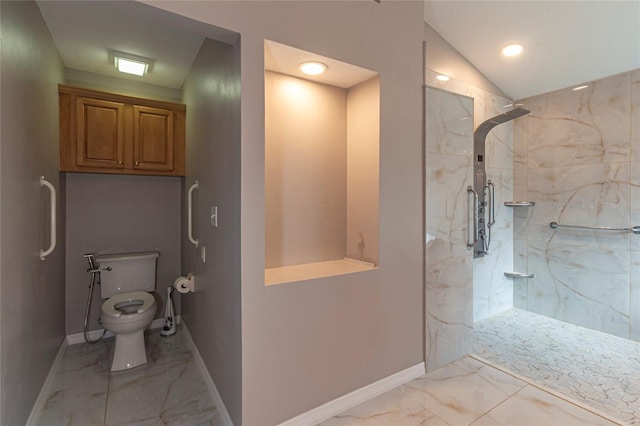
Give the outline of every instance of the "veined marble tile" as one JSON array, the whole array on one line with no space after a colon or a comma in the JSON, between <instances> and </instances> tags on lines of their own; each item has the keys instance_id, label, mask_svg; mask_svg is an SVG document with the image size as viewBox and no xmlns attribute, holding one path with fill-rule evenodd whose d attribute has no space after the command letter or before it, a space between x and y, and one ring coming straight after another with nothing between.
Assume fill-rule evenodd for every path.
<instances>
[{"instance_id":1,"label":"veined marble tile","mask_svg":"<svg viewBox=\"0 0 640 426\"><path fill-rule=\"evenodd\" d=\"M426 152L443 154L472 156L473 152L473 99L453 94L442 90L427 88L426 93L425 111L426 141Z\"/></svg>"},{"instance_id":2,"label":"veined marble tile","mask_svg":"<svg viewBox=\"0 0 640 426\"><path fill-rule=\"evenodd\" d=\"M632 161L640 161L640 69L630 72L631 76L631 153Z\"/></svg>"},{"instance_id":3,"label":"veined marble tile","mask_svg":"<svg viewBox=\"0 0 640 426\"><path fill-rule=\"evenodd\" d=\"M528 245L526 240L514 239L514 272L529 273L528 260ZM519 308L524 309L528 309L528 279L515 278L512 279L513 293L513 306Z\"/></svg>"},{"instance_id":4,"label":"veined marble tile","mask_svg":"<svg viewBox=\"0 0 640 426\"><path fill-rule=\"evenodd\" d=\"M492 362L605 413L630 424L640 424L640 372L637 367L640 362L640 343L566 323L519 309L514 309L474 324L474 353Z\"/></svg>"},{"instance_id":5,"label":"veined marble tile","mask_svg":"<svg viewBox=\"0 0 640 426\"><path fill-rule=\"evenodd\" d=\"M44 407L34 423L39 426L52 426L56 425L75 426L100 426L104 425L108 387L108 377L99 380L75 381L72 386L54 388L47 398Z\"/></svg>"},{"instance_id":6,"label":"veined marble tile","mask_svg":"<svg viewBox=\"0 0 640 426\"><path fill-rule=\"evenodd\" d=\"M529 229L528 240L546 241L553 235L566 243L587 244L598 244L607 239L619 239L621 234L603 232L559 230L549 229L549 223L555 221L561 224L592 226L629 226L630 196L629 182L630 178L630 168L628 163L616 163L529 170L528 196L536 203L528 224Z\"/></svg>"},{"instance_id":7,"label":"veined marble tile","mask_svg":"<svg viewBox=\"0 0 640 426\"><path fill-rule=\"evenodd\" d=\"M383 426L396 425L400 426L405 425L410 426L417 425L440 426L447 426L447 424L438 418L426 408L414 397L406 394L396 389L394 389L370 400L352 409L338 415L320 424L322 426Z\"/></svg>"},{"instance_id":8,"label":"veined marble tile","mask_svg":"<svg viewBox=\"0 0 640 426\"><path fill-rule=\"evenodd\" d=\"M630 118L630 74L626 73L593 82L588 89L577 91L566 89L529 99L528 105L532 108L529 123L528 152L528 168L572 166L579 165L628 161L630 153L630 138L629 134Z\"/></svg>"},{"instance_id":9,"label":"veined marble tile","mask_svg":"<svg viewBox=\"0 0 640 426\"><path fill-rule=\"evenodd\" d=\"M629 317L629 338L640 343L640 250L632 250L630 253L630 294ZM633 240L640 240L640 235L634 236Z\"/></svg>"},{"instance_id":10,"label":"veined marble tile","mask_svg":"<svg viewBox=\"0 0 640 426\"><path fill-rule=\"evenodd\" d=\"M504 202L513 200L513 171L509 169L505 169L487 168L487 177L495 186L495 223L491 228L492 240L512 240L513 236L513 209L509 207L504 207Z\"/></svg>"},{"instance_id":11,"label":"veined marble tile","mask_svg":"<svg viewBox=\"0 0 640 426\"><path fill-rule=\"evenodd\" d=\"M628 251L609 250L584 246L571 246L558 243L548 244L530 241L528 254L529 272L535 273L535 278L528 280L528 310L574 324L628 338L629 322L629 264Z\"/></svg>"},{"instance_id":12,"label":"veined marble tile","mask_svg":"<svg viewBox=\"0 0 640 426\"><path fill-rule=\"evenodd\" d=\"M444 258L464 256L467 252L466 245L469 227L468 220L469 208L467 188L472 182L472 164L471 157L436 154L427 154L426 161L426 207L426 242L432 258Z\"/></svg>"},{"instance_id":13,"label":"veined marble tile","mask_svg":"<svg viewBox=\"0 0 640 426\"><path fill-rule=\"evenodd\" d=\"M529 117L527 115L513 121L513 166L514 170L526 170L528 167L528 133ZM527 101L519 101L519 103L523 103ZM525 110L526 106L524 106Z\"/></svg>"},{"instance_id":14,"label":"veined marble tile","mask_svg":"<svg viewBox=\"0 0 640 426\"><path fill-rule=\"evenodd\" d=\"M616 424L592 413L586 411L571 403L560 400L552 395L532 386L527 386L503 403L471 424L475 426L511 426L515 425L524 426L541 426L546 425L550 426L563 425L616 425Z\"/></svg>"},{"instance_id":15,"label":"veined marble tile","mask_svg":"<svg viewBox=\"0 0 640 426\"><path fill-rule=\"evenodd\" d=\"M47 398L45 405L35 424L44 426L55 425L75 425L79 426L92 425L103 425L104 419L109 377L109 357L114 338L109 338L93 344L81 344L68 346L56 372L53 377L51 387L51 393Z\"/></svg>"},{"instance_id":16,"label":"veined marble tile","mask_svg":"<svg viewBox=\"0 0 640 426\"><path fill-rule=\"evenodd\" d=\"M438 417L451 425L467 425L490 410L525 386L526 383L471 358L463 358L447 366L434 371L423 377L418 378L399 388L402 392L412 395L418 395L423 406L427 407Z\"/></svg>"},{"instance_id":17,"label":"veined marble tile","mask_svg":"<svg viewBox=\"0 0 640 426\"><path fill-rule=\"evenodd\" d=\"M492 248L490 254L483 257L474 259L473 272L473 287L474 321L493 315L513 307L513 284L512 280L504 276L504 272L508 272L513 270L513 240L494 240L491 244Z\"/></svg>"},{"instance_id":18,"label":"veined marble tile","mask_svg":"<svg viewBox=\"0 0 640 426\"><path fill-rule=\"evenodd\" d=\"M435 261L429 259L427 252L425 285L426 295L425 311L426 323L425 331L426 357L426 366L427 372L433 370L470 353L472 349L473 305L473 269L471 255L464 257Z\"/></svg>"},{"instance_id":19,"label":"veined marble tile","mask_svg":"<svg viewBox=\"0 0 640 426\"><path fill-rule=\"evenodd\" d=\"M105 425L155 425L160 424L183 425L198 425L213 418L216 414L216 408L192 356L174 358L159 365L142 366L138 370L112 376L109 391Z\"/></svg>"},{"instance_id":20,"label":"veined marble tile","mask_svg":"<svg viewBox=\"0 0 640 426\"><path fill-rule=\"evenodd\" d=\"M136 426L165 424L185 426L192 425L223 425L222 420L201 374L195 363L185 335L178 325L178 333L171 337L161 338L157 329L145 334L148 363L130 370L110 372L110 355L115 339L109 338L94 344L78 344L67 347L53 381L51 392L36 422L40 426L74 425L83 426L126 425Z\"/></svg>"}]
</instances>

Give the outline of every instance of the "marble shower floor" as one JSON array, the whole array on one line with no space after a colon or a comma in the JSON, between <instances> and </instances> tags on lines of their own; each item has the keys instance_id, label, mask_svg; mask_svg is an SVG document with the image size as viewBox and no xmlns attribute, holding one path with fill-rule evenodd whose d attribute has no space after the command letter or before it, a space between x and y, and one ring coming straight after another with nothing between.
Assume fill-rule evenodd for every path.
<instances>
[{"instance_id":1,"label":"marble shower floor","mask_svg":"<svg viewBox=\"0 0 640 426\"><path fill-rule=\"evenodd\" d=\"M512 309L506 312L474 323L474 353L484 359L589 406L629 424L640 425L640 343L576 326L518 309Z\"/></svg>"},{"instance_id":2,"label":"marble shower floor","mask_svg":"<svg viewBox=\"0 0 640 426\"><path fill-rule=\"evenodd\" d=\"M207 386L195 361L186 336L180 326L177 333L169 337L161 337L158 330L152 330L146 333L148 364L122 372L110 372L108 360L114 340L109 338L92 345L84 343L67 347L53 380L49 395L42 411L34 424L40 426L89 426L126 425L135 426L178 425L182 426L219 425L223 424Z\"/></svg>"}]
</instances>

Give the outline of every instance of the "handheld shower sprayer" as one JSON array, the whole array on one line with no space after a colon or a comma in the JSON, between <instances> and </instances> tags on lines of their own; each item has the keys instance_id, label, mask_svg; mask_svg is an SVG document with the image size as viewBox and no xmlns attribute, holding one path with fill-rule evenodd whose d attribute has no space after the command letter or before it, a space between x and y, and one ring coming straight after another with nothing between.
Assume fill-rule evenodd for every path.
<instances>
[{"instance_id":1,"label":"handheld shower sprayer","mask_svg":"<svg viewBox=\"0 0 640 426\"><path fill-rule=\"evenodd\" d=\"M85 314L83 332L84 338L87 343L95 343L102 339L105 335L107 329L103 330L102 334L97 340L91 340L88 336L88 321L90 314L93 291L96 284L100 284L100 268L95 258L94 253L86 253L83 257L87 259L89 267L86 271L91 273L91 280L89 286L89 293L85 311ZM98 317L98 321L100 324L100 317Z\"/></svg>"}]
</instances>

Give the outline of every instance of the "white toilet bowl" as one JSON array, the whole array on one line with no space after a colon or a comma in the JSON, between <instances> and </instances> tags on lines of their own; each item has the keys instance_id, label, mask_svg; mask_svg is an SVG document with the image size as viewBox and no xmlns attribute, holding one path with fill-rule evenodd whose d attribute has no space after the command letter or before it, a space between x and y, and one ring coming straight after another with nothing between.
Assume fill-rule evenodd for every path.
<instances>
[{"instance_id":1,"label":"white toilet bowl","mask_svg":"<svg viewBox=\"0 0 640 426\"><path fill-rule=\"evenodd\" d=\"M121 293L114 295L105 301L102 306L102 323L104 327L115 335L115 347L111 371L117 371L132 368L147 362L143 330L152 322L157 309L155 299L150 293L143 291L134 291L136 292Z\"/></svg>"}]
</instances>

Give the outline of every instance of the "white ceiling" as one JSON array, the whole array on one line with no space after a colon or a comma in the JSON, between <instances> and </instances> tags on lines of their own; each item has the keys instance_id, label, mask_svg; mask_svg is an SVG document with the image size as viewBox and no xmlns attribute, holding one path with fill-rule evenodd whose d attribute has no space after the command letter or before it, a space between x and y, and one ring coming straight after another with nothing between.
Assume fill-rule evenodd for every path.
<instances>
[{"instance_id":1,"label":"white ceiling","mask_svg":"<svg viewBox=\"0 0 640 426\"><path fill-rule=\"evenodd\" d=\"M640 0L618 1L438 1L425 0L425 21L432 27L501 90L514 99L519 99L571 86L627 71L640 67ZM525 50L521 56L513 58L500 57L500 49L505 45L514 42L524 43Z\"/></svg>"},{"instance_id":2,"label":"white ceiling","mask_svg":"<svg viewBox=\"0 0 640 426\"><path fill-rule=\"evenodd\" d=\"M509 96L518 99L578 84L640 67L640 0L619 1L437 1L425 0L425 20L488 78ZM202 23L175 16L138 2L103 1L39 1L38 5L57 45L66 68L123 78L116 70L109 55L110 49L155 59L152 72L143 78L132 76L127 78L179 90L205 36L232 43L237 35ZM520 57L508 59L500 57L499 50L503 45L516 41L525 44L525 52Z\"/></svg>"},{"instance_id":3,"label":"white ceiling","mask_svg":"<svg viewBox=\"0 0 640 426\"><path fill-rule=\"evenodd\" d=\"M265 40L265 69L301 78L347 89L378 74L373 71L339 61L285 45L276 42ZM307 61L316 61L324 63L327 67L327 71L319 75L309 76L302 73L298 68L300 64Z\"/></svg>"},{"instance_id":4,"label":"white ceiling","mask_svg":"<svg viewBox=\"0 0 640 426\"><path fill-rule=\"evenodd\" d=\"M40 10L63 60L65 67L102 75L126 79L180 90L184 80L204 40L204 36L197 31L189 31L169 25L160 16L151 14L152 8L131 2L101 1L37 1ZM122 74L116 70L110 50L114 50L153 59L153 66L149 73L143 77Z\"/></svg>"}]
</instances>

